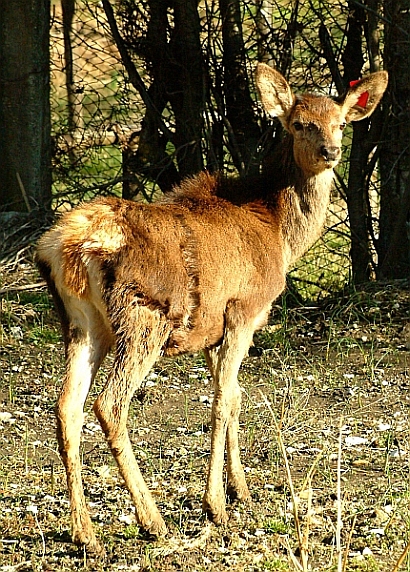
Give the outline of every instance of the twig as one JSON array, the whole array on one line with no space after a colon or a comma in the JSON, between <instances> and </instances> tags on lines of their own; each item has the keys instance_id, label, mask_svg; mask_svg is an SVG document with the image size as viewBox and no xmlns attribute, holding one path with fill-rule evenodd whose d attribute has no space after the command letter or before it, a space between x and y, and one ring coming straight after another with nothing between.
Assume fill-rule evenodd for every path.
<instances>
[{"instance_id":1,"label":"twig","mask_svg":"<svg viewBox=\"0 0 410 572\"><path fill-rule=\"evenodd\" d=\"M307 482L308 488L307 507L307 511L306 522L303 534L302 541L303 551L300 553L304 555L306 562L303 562L303 569L306 570L308 569L308 557L310 525L311 521L312 501L312 476L310 472Z\"/></svg>"},{"instance_id":2,"label":"twig","mask_svg":"<svg viewBox=\"0 0 410 572\"><path fill-rule=\"evenodd\" d=\"M307 475L304 481L302 486L301 491L305 490L306 486L311 486L312 479L316 468L317 464L323 455L323 450L320 450L317 455L314 461L310 467Z\"/></svg>"},{"instance_id":3,"label":"twig","mask_svg":"<svg viewBox=\"0 0 410 572\"><path fill-rule=\"evenodd\" d=\"M303 572L303 570L302 566L294 554L290 546L288 537L284 537L279 537L279 541L284 547L287 551L290 558L296 570L299 570Z\"/></svg>"},{"instance_id":4,"label":"twig","mask_svg":"<svg viewBox=\"0 0 410 572\"><path fill-rule=\"evenodd\" d=\"M35 520L40 533L41 538L42 542L42 559L46 558L45 557L46 549L45 539L44 534L40 525L37 515L37 513L34 513Z\"/></svg>"},{"instance_id":5,"label":"twig","mask_svg":"<svg viewBox=\"0 0 410 572\"><path fill-rule=\"evenodd\" d=\"M42 542L42 559L44 559L46 551L45 537L37 516L38 510L37 506L34 505L32 506L27 507L27 511L31 513L32 514L34 518L39 531Z\"/></svg>"},{"instance_id":6,"label":"twig","mask_svg":"<svg viewBox=\"0 0 410 572\"><path fill-rule=\"evenodd\" d=\"M0 289L0 295L8 294L14 292L24 291L31 290L35 290L43 287L46 286L46 281L42 281L37 283L31 284L26 284L18 286L15 286L3 288Z\"/></svg>"},{"instance_id":7,"label":"twig","mask_svg":"<svg viewBox=\"0 0 410 572\"><path fill-rule=\"evenodd\" d=\"M16 176L20 190L22 195L28 212L30 213L31 211L31 209L27 194L25 189L21 178L19 173L17 172L16 171Z\"/></svg>"}]
</instances>

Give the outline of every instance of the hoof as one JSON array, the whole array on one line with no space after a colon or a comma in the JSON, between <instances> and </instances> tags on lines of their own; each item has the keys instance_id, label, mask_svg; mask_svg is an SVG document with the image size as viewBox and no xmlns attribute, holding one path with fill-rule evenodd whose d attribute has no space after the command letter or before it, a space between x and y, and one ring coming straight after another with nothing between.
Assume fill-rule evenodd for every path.
<instances>
[{"instance_id":1,"label":"hoof","mask_svg":"<svg viewBox=\"0 0 410 572\"><path fill-rule=\"evenodd\" d=\"M73 538L73 543L80 549L84 550L89 557L102 558L106 557L106 552L104 546L98 542L95 537L90 538L83 535L76 534Z\"/></svg>"},{"instance_id":2,"label":"hoof","mask_svg":"<svg viewBox=\"0 0 410 572\"><path fill-rule=\"evenodd\" d=\"M141 527L145 532L151 536L158 537L162 537L166 535L168 531L164 521L161 516L157 521L152 521L149 523L139 523Z\"/></svg>"},{"instance_id":3,"label":"hoof","mask_svg":"<svg viewBox=\"0 0 410 572\"><path fill-rule=\"evenodd\" d=\"M208 501L204 499L202 505L203 510L206 515L210 521L217 525L226 525L228 521L228 516L226 511L224 507L212 507Z\"/></svg>"},{"instance_id":4,"label":"hoof","mask_svg":"<svg viewBox=\"0 0 410 572\"><path fill-rule=\"evenodd\" d=\"M228 483L227 490L227 497L232 501L236 500L244 502L250 500L251 496L248 488L246 484L239 486L232 484Z\"/></svg>"}]
</instances>

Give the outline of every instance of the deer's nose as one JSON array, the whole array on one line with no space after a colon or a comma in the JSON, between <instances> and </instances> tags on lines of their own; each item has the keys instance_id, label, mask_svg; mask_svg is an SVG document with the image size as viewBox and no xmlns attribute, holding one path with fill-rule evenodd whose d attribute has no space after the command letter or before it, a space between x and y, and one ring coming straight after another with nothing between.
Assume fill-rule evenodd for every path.
<instances>
[{"instance_id":1,"label":"deer's nose","mask_svg":"<svg viewBox=\"0 0 410 572\"><path fill-rule=\"evenodd\" d=\"M339 157L340 152L340 148L336 146L324 146L326 145L322 146L320 150L322 155L326 161L334 161L338 159Z\"/></svg>"}]
</instances>

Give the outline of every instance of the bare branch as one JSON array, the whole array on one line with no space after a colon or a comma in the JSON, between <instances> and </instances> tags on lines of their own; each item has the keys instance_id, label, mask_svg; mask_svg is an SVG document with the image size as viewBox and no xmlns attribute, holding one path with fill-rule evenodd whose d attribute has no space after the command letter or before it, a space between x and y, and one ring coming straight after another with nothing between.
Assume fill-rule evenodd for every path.
<instances>
[{"instance_id":1,"label":"bare branch","mask_svg":"<svg viewBox=\"0 0 410 572\"><path fill-rule=\"evenodd\" d=\"M123 64L126 69L131 82L140 95L145 105L157 114L158 126L166 137L172 141L173 135L163 121L160 115L156 109L150 97L143 81L129 54L124 42L118 29L113 10L109 0L102 0L102 2L113 37L121 56Z\"/></svg>"}]
</instances>

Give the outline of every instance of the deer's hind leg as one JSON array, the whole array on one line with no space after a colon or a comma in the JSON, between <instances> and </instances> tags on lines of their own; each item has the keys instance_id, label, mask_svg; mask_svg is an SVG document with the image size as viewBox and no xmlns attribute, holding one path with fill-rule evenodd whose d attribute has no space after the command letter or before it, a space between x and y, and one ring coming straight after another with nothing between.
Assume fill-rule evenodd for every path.
<instances>
[{"instance_id":1,"label":"deer's hind leg","mask_svg":"<svg viewBox=\"0 0 410 572\"><path fill-rule=\"evenodd\" d=\"M136 306L123 310L118 323L115 328L117 339L116 355L112 371L103 390L94 403L94 410L106 436L110 448L135 505L137 521L143 529L155 535L166 534L166 526L145 483L134 455L126 425L131 398L158 357L169 333L169 327L165 319L158 310L151 310L143 306Z\"/></svg>"},{"instance_id":2,"label":"deer's hind leg","mask_svg":"<svg viewBox=\"0 0 410 572\"><path fill-rule=\"evenodd\" d=\"M60 395L55 408L57 423L57 436L60 455L66 470L67 482L71 513L72 537L74 543L81 546L86 546L88 553L98 553L104 552L96 539L85 501L81 476L80 444L81 434L84 418L83 409L91 385L97 371L108 351L111 344L111 335L100 314L90 303L74 299L66 299L62 316L63 327L65 332L66 358L66 369Z\"/></svg>"}]
</instances>

